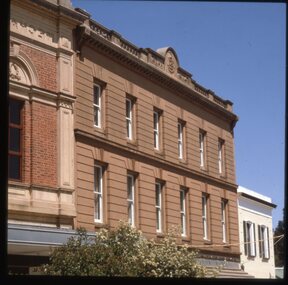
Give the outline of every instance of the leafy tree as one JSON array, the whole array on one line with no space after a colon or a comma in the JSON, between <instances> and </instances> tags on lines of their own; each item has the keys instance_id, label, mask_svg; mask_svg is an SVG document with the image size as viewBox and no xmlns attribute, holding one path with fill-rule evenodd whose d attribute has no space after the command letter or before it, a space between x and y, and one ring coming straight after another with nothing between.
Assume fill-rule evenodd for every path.
<instances>
[{"instance_id":1,"label":"leafy tree","mask_svg":"<svg viewBox=\"0 0 288 285\"><path fill-rule=\"evenodd\" d=\"M206 272L204 267L197 263L196 259L197 255L197 251L191 251L187 245L183 245L181 246L177 245L177 236L172 230L162 241L160 244L155 243L155 240L150 242L151 249L147 258L145 260L144 267L145 273L142 275L152 277L204 277Z\"/></svg>"},{"instance_id":2,"label":"leafy tree","mask_svg":"<svg viewBox=\"0 0 288 285\"><path fill-rule=\"evenodd\" d=\"M284 266L284 258L285 260L284 253L284 236L281 240L277 239L274 239L274 249L275 261L275 265L276 267L280 267ZM274 231L274 237L282 235L285 233L285 224L283 220L281 221L282 220L278 221L278 224ZM284 210L283 208L283 212L284 214Z\"/></svg>"},{"instance_id":3,"label":"leafy tree","mask_svg":"<svg viewBox=\"0 0 288 285\"><path fill-rule=\"evenodd\" d=\"M40 269L41 273L49 275L95 276L111 276L156 277L204 277L205 273L205 268L196 262L197 252L193 251L186 246L179 246L177 243L177 236L170 232L161 242L157 243L153 240L147 240L140 231L132 227L128 223L121 222L119 226L114 230L109 231L105 229L101 229L93 238L89 237L84 229L79 229L76 236L70 238L66 244L54 250L50 257L50 263L42 266Z\"/></svg>"}]
</instances>

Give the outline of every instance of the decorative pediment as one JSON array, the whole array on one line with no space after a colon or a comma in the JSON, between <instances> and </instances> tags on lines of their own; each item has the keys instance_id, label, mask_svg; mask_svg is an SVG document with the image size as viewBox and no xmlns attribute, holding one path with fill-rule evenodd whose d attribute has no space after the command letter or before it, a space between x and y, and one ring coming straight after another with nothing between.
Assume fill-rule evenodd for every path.
<instances>
[{"instance_id":1,"label":"decorative pediment","mask_svg":"<svg viewBox=\"0 0 288 285\"><path fill-rule=\"evenodd\" d=\"M169 47L167 47L163 48L157 49L157 52L165 58L164 62L165 70L168 74L175 76L177 73L179 67L179 63L177 55L173 48Z\"/></svg>"}]
</instances>

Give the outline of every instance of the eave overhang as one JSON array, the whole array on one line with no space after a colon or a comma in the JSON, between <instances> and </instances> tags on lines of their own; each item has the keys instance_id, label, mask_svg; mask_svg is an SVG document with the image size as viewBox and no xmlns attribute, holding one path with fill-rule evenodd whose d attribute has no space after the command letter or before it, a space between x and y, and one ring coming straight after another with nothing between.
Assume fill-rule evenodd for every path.
<instances>
[{"instance_id":1,"label":"eave overhang","mask_svg":"<svg viewBox=\"0 0 288 285\"><path fill-rule=\"evenodd\" d=\"M241 196L243 197L257 202L270 207L272 208L276 208L277 206L277 205L264 200L258 198L254 196L250 195L246 193L240 192L238 192L238 194L241 198Z\"/></svg>"},{"instance_id":2,"label":"eave overhang","mask_svg":"<svg viewBox=\"0 0 288 285\"><path fill-rule=\"evenodd\" d=\"M61 246L67 243L68 239L73 237L76 238L77 236L77 231L73 230L46 227L33 225L17 224L8 223L8 235L7 240L8 254L26 255L49 256L53 248ZM95 233L89 232L87 234L89 238L95 237Z\"/></svg>"}]
</instances>

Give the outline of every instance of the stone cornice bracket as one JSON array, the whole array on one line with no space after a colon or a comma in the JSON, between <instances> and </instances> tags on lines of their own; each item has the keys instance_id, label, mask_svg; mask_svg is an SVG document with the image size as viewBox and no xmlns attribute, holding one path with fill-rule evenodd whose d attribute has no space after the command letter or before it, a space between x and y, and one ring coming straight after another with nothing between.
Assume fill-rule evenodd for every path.
<instances>
[{"instance_id":1,"label":"stone cornice bracket","mask_svg":"<svg viewBox=\"0 0 288 285\"><path fill-rule=\"evenodd\" d=\"M18 57L20 49L20 44L17 43L11 40L10 41L10 56L14 57Z\"/></svg>"},{"instance_id":2,"label":"stone cornice bracket","mask_svg":"<svg viewBox=\"0 0 288 285\"><path fill-rule=\"evenodd\" d=\"M234 119L233 118L230 124L231 132L233 132L234 127L235 127L237 122L238 122L239 119L238 116L235 116Z\"/></svg>"},{"instance_id":3,"label":"stone cornice bracket","mask_svg":"<svg viewBox=\"0 0 288 285\"><path fill-rule=\"evenodd\" d=\"M82 25L77 26L75 30L74 29L75 37L75 41L76 53L81 54L81 49L83 45L90 35L91 31L89 27L88 27L84 24L80 24Z\"/></svg>"}]
</instances>

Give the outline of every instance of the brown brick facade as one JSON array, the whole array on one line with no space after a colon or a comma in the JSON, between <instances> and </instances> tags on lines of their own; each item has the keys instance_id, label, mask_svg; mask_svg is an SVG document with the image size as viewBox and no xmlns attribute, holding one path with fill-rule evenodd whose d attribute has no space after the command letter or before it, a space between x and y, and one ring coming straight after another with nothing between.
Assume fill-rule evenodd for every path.
<instances>
[{"instance_id":1,"label":"brown brick facade","mask_svg":"<svg viewBox=\"0 0 288 285\"><path fill-rule=\"evenodd\" d=\"M230 119L218 113L211 107L205 107L197 101L193 101L178 90L165 87L152 78L135 71L129 66L111 59L111 56L87 44L81 47L81 55L76 58L75 81L77 97L75 107L76 161L77 207L76 227L83 226L92 231L101 227L116 227L120 220L128 221L127 198L127 174L131 173L135 175L135 225L149 238L162 237L172 225L180 226L180 205L179 200L181 187L187 188L186 203L187 207L186 211L187 235L182 241L205 252L229 256L239 257L238 234L237 198L235 181L233 128ZM103 223L94 222L94 163L98 165L106 164L103 176ZM163 182L163 233L159 235L156 231L155 187L157 181ZM103 90L101 100L101 128L94 127L93 119L93 86L94 82L100 82ZM133 98L133 140L127 140L125 105L126 98ZM153 113L155 109L161 112L160 134L161 138L159 151L154 149L153 140ZM203 240L202 199L204 193L208 198L207 210L208 240ZM223 243L223 230L221 222L221 203L223 199L227 202L226 243ZM205 166L200 168L199 131L205 132ZM183 159L178 159L178 137L177 122L183 123ZM223 172L219 173L218 140L224 141L223 154Z\"/></svg>"}]
</instances>

